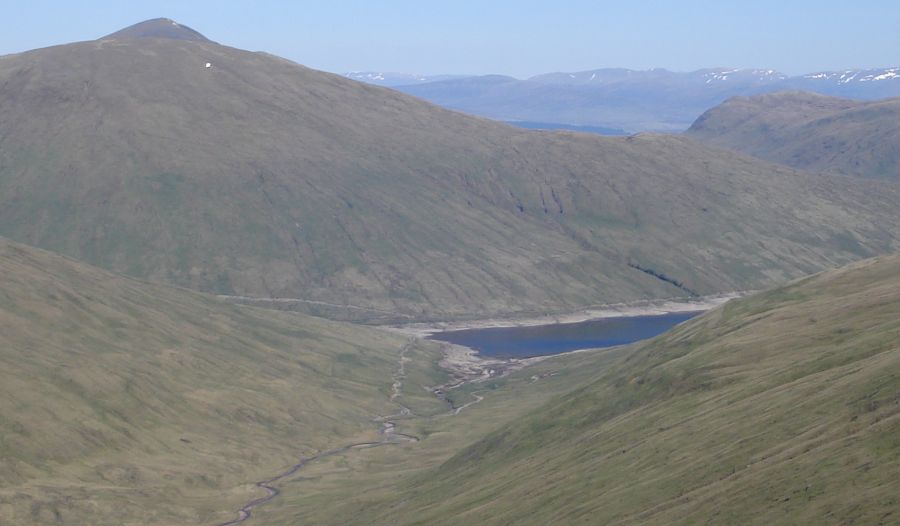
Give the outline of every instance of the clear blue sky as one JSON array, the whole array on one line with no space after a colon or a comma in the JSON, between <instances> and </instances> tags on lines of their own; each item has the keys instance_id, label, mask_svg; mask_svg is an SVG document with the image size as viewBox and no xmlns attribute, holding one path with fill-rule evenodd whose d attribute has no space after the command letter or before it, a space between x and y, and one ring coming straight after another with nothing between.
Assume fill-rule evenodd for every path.
<instances>
[{"instance_id":1,"label":"clear blue sky","mask_svg":"<svg viewBox=\"0 0 900 526\"><path fill-rule=\"evenodd\" d=\"M70 1L0 0L4 17L0 54L98 37L144 19L169 16L226 45L274 53L315 68L338 72L366 70L424 73L499 73L522 77L550 71L575 71L602 67L665 68L681 71L716 66L773 68L791 74L833 69L900 65L900 0L868 0L618 1L446 0L324 1L90 0Z\"/></svg>"}]
</instances>

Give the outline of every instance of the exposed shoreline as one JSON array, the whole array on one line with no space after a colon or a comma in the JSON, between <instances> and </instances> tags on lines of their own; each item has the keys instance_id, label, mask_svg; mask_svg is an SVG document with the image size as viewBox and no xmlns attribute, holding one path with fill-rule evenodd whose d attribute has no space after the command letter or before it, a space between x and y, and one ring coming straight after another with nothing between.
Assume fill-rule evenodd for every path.
<instances>
[{"instance_id":1,"label":"exposed shoreline","mask_svg":"<svg viewBox=\"0 0 900 526\"><path fill-rule=\"evenodd\" d=\"M439 332L458 330L509 327L526 327L531 326L576 323L603 318L660 315L672 313L709 310L730 300L749 294L751 292L733 292L690 299L671 299L649 300L605 305L569 313L526 318L494 318L479 320L404 324L383 326L384 329L403 334L423 338Z\"/></svg>"},{"instance_id":2,"label":"exposed shoreline","mask_svg":"<svg viewBox=\"0 0 900 526\"><path fill-rule=\"evenodd\" d=\"M442 331L504 327L521 327L580 322L604 318L667 314L671 313L709 310L736 298L749 294L749 292L735 292L684 300L651 300L607 305L565 314L526 318L495 318L482 320L434 323L417 323L382 327L384 329L418 338L424 338ZM523 358L498 358L482 357L476 349L446 342L439 342L442 347L443 356L438 365L450 373L452 381L437 388L445 392L467 383L479 383L497 377L501 377L530 365L557 355L552 355ZM595 349L583 349L568 352L587 352Z\"/></svg>"}]
</instances>

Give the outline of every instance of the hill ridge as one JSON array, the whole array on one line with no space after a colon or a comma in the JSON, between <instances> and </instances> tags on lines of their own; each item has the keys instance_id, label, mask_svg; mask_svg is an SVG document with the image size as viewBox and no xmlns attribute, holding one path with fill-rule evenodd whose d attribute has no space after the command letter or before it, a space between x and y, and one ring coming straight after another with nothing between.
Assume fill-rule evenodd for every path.
<instances>
[{"instance_id":1,"label":"hill ridge","mask_svg":"<svg viewBox=\"0 0 900 526\"><path fill-rule=\"evenodd\" d=\"M307 312L359 319L364 309L335 314L329 303L395 313L403 320L438 320L570 312L597 304L763 288L787 279L900 247L899 189L873 182L851 184L841 178L815 177L677 137L651 134L627 138L529 131L443 109L407 95L303 67L278 58L205 42L150 38L69 44L6 57L0 63L0 234L122 273L223 295L304 299Z\"/></svg>"},{"instance_id":2,"label":"hill ridge","mask_svg":"<svg viewBox=\"0 0 900 526\"><path fill-rule=\"evenodd\" d=\"M874 101L859 101L805 92L792 91L746 97L735 97L707 111L697 119L685 135L712 145L727 147L762 159L812 171L894 180L900 180L900 107L900 97Z\"/></svg>"}]
</instances>

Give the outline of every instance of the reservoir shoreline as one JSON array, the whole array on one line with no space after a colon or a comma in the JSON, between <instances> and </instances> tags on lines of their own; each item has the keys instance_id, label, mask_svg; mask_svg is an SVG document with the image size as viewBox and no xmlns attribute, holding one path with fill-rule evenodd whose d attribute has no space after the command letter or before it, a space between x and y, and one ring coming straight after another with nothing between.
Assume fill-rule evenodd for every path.
<instances>
[{"instance_id":1,"label":"reservoir shoreline","mask_svg":"<svg viewBox=\"0 0 900 526\"><path fill-rule=\"evenodd\" d=\"M523 327L578 323L606 318L660 315L685 312L710 310L731 300L752 293L749 291L718 294L689 299L660 299L603 305L566 314L557 314L534 317L512 318L492 318L480 320L402 324L383 326L384 329L410 336L424 338L440 332L494 328Z\"/></svg>"},{"instance_id":2,"label":"reservoir shoreline","mask_svg":"<svg viewBox=\"0 0 900 526\"><path fill-rule=\"evenodd\" d=\"M730 300L750 294L749 291L713 295L690 299L662 299L603 305L570 313L532 317L510 318L494 318L479 320L430 323L415 323L382 327L383 329L413 337L427 339L432 335L443 331L512 327L529 327L547 325L579 323L603 318L656 315L694 311L707 311L723 304ZM443 341L430 339L441 346L443 356L439 365L455 379L447 386L451 389L466 383L480 383L496 377L501 377L528 366L559 355L547 355L524 358L500 358L481 355L477 349ZM565 354L601 351L607 349L590 349L571 350Z\"/></svg>"}]
</instances>

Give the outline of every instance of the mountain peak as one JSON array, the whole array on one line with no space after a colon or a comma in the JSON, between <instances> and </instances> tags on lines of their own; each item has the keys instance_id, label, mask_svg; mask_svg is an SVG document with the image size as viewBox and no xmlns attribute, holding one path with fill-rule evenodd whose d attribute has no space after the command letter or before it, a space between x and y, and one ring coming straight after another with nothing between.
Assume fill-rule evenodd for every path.
<instances>
[{"instance_id":1,"label":"mountain peak","mask_svg":"<svg viewBox=\"0 0 900 526\"><path fill-rule=\"evenodd\" d=\"M103 37L103 39L117 39L122 40L127 39L154 38L195 41L210 41L205 36L189 27L167 18L157 18L138 23Z\"/></svg>"}]
</instances>

